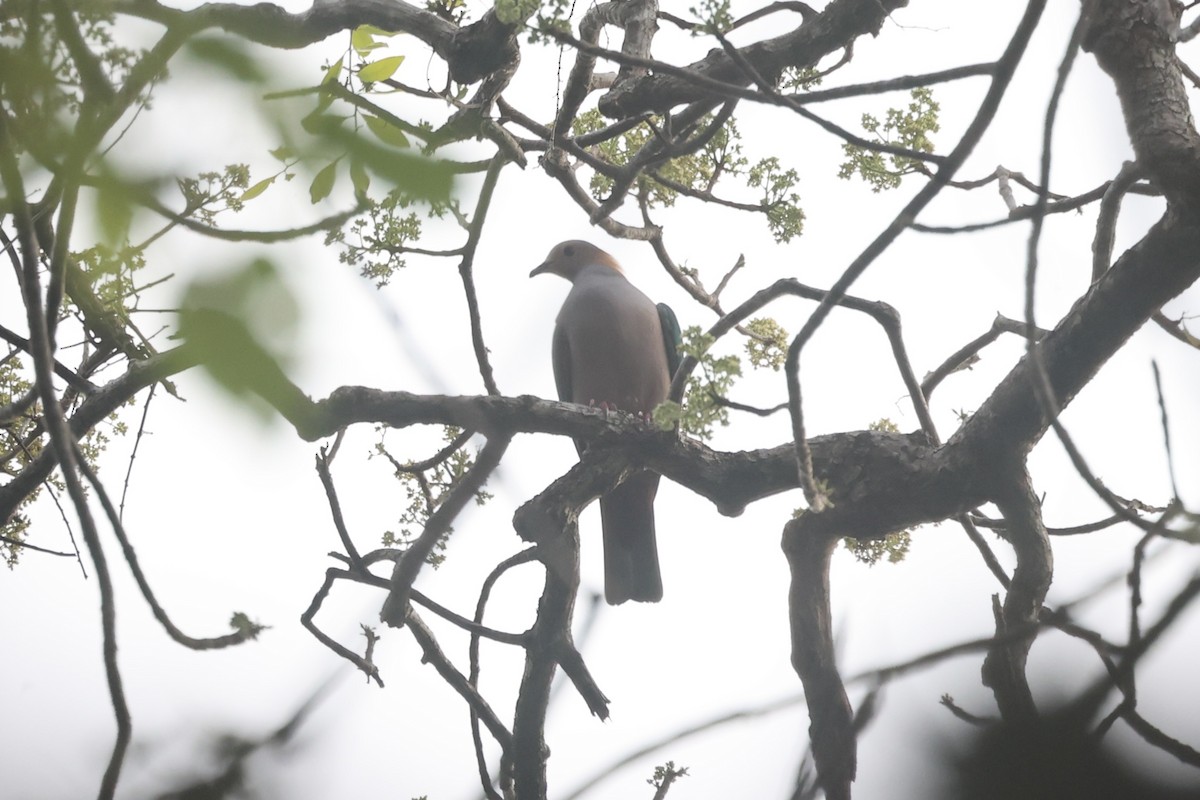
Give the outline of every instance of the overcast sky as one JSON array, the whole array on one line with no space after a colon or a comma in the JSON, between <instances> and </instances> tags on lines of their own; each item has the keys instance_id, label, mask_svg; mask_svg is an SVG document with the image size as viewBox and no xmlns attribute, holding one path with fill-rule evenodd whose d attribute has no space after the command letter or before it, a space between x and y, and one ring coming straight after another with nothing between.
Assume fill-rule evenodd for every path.
<instances>
[{"instance_id":1,"label":"overcast sky","mask_svg":"<svg viewBox=\"0 0 1200 800\"><path fill-rule=\"evenodd\" d=\"M381 691L316 642L298 623L339 546L313 462L317 447L227 401L205 376L195 371L176 378L182 401L157 393L133 470L125 520L147 575L173 620L193 637L223 634L234 610L272 627L256 643L198 654L172 643L155 623L106 534L117 590L119 656L136 729L119 796L140 799L196 769L197 739L207 731L261 736L284 722L319 685L336 681L286 759L256 761L267 797L468 799L478 795L465 707L426 665L407 631L384 631L375 656L387 686ZM556 798L645 743L716 715L799 694L789 656L782 526L803 498L791 491L729 519L666 480L656 507L666 597L657 605L602 606L580 646L613 711L607 724L593 718L570 686L563 687L548 722L552 795ZM239 267L260 254L273 257L304 312L293 379L315 399L344 384L455 394L480 394L455 261L418 258L381 292L358 277L316 238L271 251L180 234L155 245L148 270L178 277L154 296L170 307L192 277ZM102 671L97 587L73 561L26 553L17 569L0 574L0 637L8 657L0 697L0 796L51 799L91 796L110 752L114 728ZM884 195L836 178L841 143L782 109L743 106L737 116L751 159L772 154L800 172L807 232L788 246L775 245L760 220L683 204L659 215L668 248L713 286L742 253L748 264L726 291L727 308L780 276L827 287L919 187L918 179ZM559 239L588 238L616 254L637 286L674 307L685 326L714 322L660 271L648 247L605 238L531 161L528 171L504 170L476 261L484 330L502 392L554 397L548 341L566 282L525 276ZM947 524L918 530L905 563L868 568L839 552L832 573L835 618L846 677L990 631L994 582L959 528ZM1162 506L1170 498L1150 359L1163 370L1183 500L1197 506L1200 379L1194 353L1148 327L1106 367L1063 417L1099 476L1118 494ZM903 235L851 291L899 308L915 370L922 375L990 325L995 313L1021 318L1027 225L964 236ZM275 168L266 150L278 144L255 109L257 91L221 85L182 65L114 152L144 169L194 172L244 160L262 177ZM671 798L785 797L809 726L802 704L789 710L679 742L610 776L588 798L650 797L644 780L668 758L691 769ZM806 419L812 435L860 429L886 416L908 431L917 427L881 331L847 311L833 314L804 355ZM523 435L488 485L496 498L459 519L444 568L421 575L419 589L467 613L483 575L522 546L510 527L511 512L568 469L576 457L569 441ZM858 41L853 63L826 81L833 86L988 60L998 56L1019 15L1018 4L992 4L975 20L971 3L925 0L895 14L879 39ZM946 692L977 714L993 713L972 655L893 683L860 749L860 797L904 797L927 777L915 752L933 723L961 733L937 701ZM1052 4L997 120L959 177L980 178L1000 164L1036 178L1044 106L1076 12L1075 4ZM1088 55L1080 55L1060 113L1052 190L1079 194L1114 176L1130 153L1113 90ZM348 433L333 470L358 548L371 550L395 523L405 501L385 461L365 458L378 436L369 427ZM1049 220L1041 253L1038 322L1049 328L1088 283L1094 208ZM1170 682L1170 692L1139 697L1146 716L1196 746L1198 683L1173 667L1195 660L1195 613L1144 667L1142 686ZM1127 567L1137 534L1129 528L1055 541L1056 581L1049 602L1062 604ZM1050 526L1081 524L1108 514L1074 474L1051 434L1030 461ZM993 345L974 369L948 379L933 396L933 413L945 439L1023 352L1016 338ZM1030 666L1043 698L1100 668L1081 646L1049 633L1034 646ZM292 227L338 207L341 194L314 210L300 184L274 187L226 226ZM538 120L553 116L557 53L529 47L507 99ZM382 594L342 584L318 619L324 630L351 648L361 648L360 622L375 625ZM527 565L500 583L486 621L498 629L523 630L532 619L541 572ZM482 690L503 719L509 719L522 664L519 651L485 642ZM948 224L998 219L1005 209L994 187L970 193L946 190L921 221ZM956 142L987 83L976 79L934 90L943 108L939 152ZM1145 583L1148 619L1198 565L1195 555L1179 548L1155 562ZM779 414L766 420L737 418L713 443L726 450L786 442L789 421ZM281 89L316 83L323 58L341 49L333 43L271 58ZM583 619L603 580L595 510L582 521ZM1080 610L1082 619L1120 639L1126 600L1118 587ZM1159 202L1131 196L1121 214L1117 251L1135 241L1162 210ZM785 399L782 373L749 374L732 392L735 399L767 406ZM825 105L817 111L854 130L864 109L879 114L907 98L896 95ZM443 79L413 40L401 37L402 79L417 86ZM69 550L69 539L53 505L42 502L35 512L34 543ZM109 491L119 495L134 438L115 439L102 463ZM387 438L393 453L418 458L433 452L437 435L395 430ZM655 55L685 63L713 46L665 33ZM466 670L466 638L426 613L448 654ZM771 310L788 331L798 331L812 304L789 301ZM443 225L429 246L458 246L463 234ZM1198 306L1196 289L1171 306L1175 314ZM170 315L145 316L143 331L172 323ZM400 99L396 113L434 114ZM747 30L740 42L771 33L771 24ZM0 287L6 320L17 293ZM459 184L469 209L477 180ZM135 429L141 405L122 412ZM687 2L663 7L683 15Z\"/></svg>"}]
</instances>

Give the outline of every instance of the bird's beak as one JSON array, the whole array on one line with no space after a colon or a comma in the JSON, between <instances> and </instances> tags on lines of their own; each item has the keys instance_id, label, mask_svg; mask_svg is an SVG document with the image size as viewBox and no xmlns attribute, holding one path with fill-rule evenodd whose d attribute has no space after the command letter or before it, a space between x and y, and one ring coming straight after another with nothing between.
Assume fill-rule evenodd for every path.
<instances>
[{"instance_id":1,"label":"bird's beak","mask_svg":"<svg viewBox=\"0 0 1200 800\"><path fill-rule=\"evenodd\" d=\"M533 277L550 271L550 267L549 262L544 262L536 267L530 272L529 277Z\"/></svg>"}]
</instances>

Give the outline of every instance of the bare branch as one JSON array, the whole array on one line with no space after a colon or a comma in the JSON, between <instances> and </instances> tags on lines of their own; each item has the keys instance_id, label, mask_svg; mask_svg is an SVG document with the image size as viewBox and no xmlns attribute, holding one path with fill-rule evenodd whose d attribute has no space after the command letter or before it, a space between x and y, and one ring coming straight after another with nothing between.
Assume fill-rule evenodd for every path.
<instances>
[{"instance_id":1,"label":"bare branch","mask_svg":"<svg viewBox=\"0 0 1200 800\"><path fill-rule=\"evenodd\" d=\"M446 534L455 517L477 493L500 461L511 439L510 435L490 436L470 470L430 516L422 533L395 565L388 595L381 611L381 620L394 627L402 627L407 617L408 602L414 581L436 543Z\"/></svg>"},{"instance_id":2,"label":"bare branch","mask_svg":"<svg viewBox=\"0 0 1200 800\"><path fill-rule=\"evenodd\" d=\"M467 703L473 713L477 714L489 731L505 752L512 752L513 744L513 737L486 701L457 669L450 662L441 649L431 631L409 605L404 622L421 648L424 662L432 664L448 685L456 691Z\"/></svg>"},{"instance_id":3,"label":"bare branch","mask_svg":"<svg viewBox=\"0 0 1200 800\"><path fill-rule=\"evenodd\" d=\"M35 221L25 200L25 189L8 130L9 123L7 110L0 109L0 177L15 208L17 235L21 250L22 274L21 290L30 332L31 355L34 363L37 387L44 415L44 423L52 445L43 452L53 452L61 464L61 472L80 522L81 529L95 570L101 598L101 619L105 673L117 729L114 746L99 789L99 800L110 800L114 795L125 755L131 738L132 723L117 659L114 593L106 559L78 472L74 436L63 415L53 384L53 343L42 297L38 269L39 245L35 231ZM14 478L4 489L17 482Z\"/></svg>"},{"instance_id":4,"label":"bare branch","mask_svg":"<svg viewBox=\"0 0 1200 800\"><path fill-rule=\"evenodd\" d=\"M998 339L1002 333L1011 333L1026 336L1026 325L997 314L989 331L965 345L949 357L938 367L926 376L920 387L923 395L927 398L941 381L948 376L963 369L967 369L978 360L978 353L985 347ZM1033 334L1040 340L1048 332L1037 328Z\"/></svg>"},{"instance_id":5,"label":"bare branch","mask_svg":"<svg viewBox=\"0 0 1200 800\"><path fill-rule=\"evenodd\" d=\"M488 354L488 350L484 342L478 301L475 289L473 270L475 255L487 214L500 173L508 160L499 152L492 160L482 185L459 266L459 272L467 304L472 341L478 366L487 392L492 395L499 395L500 391L496 385Z\"/></svg>"},{"instance_id":6,"label":"bare branch","mask_svg":"<svg viewBox=\"0 0 1200 800\"><path fill-rule=\"evenodd\" d=\"M987 93L967 130L928 184L920 190L896 217L847 268L806 322L789 347L786 370L793 436L796 449L798 475L811 509L823 511L829 503L817 486L803 418L800 376L800 353L825 318L857 279L892 242L911 224L922 209L934 198L965 160L990 124L1005 93L1044 7L1044 0L1031 0L1024 15L997 66Z\"/></svg>"},{"instance_id":7,"label":"bare branch","mask_svg":"<svg viewBox=\"0 0 1200 800\"><path fill-rule=\"evenodd\" d=\"M213 650L240 644L256 638L263 626L251 624L237 627L234 633L218 637L194 638L182 632L172 621L158 602L141 567L131 543L121 521L120 516L95 472L77 449L76 458L79 469L91 485L101 503L121 547L123 556L143 596L153 615L174 642L194 650Z\"/></svg>"}]
</instances>

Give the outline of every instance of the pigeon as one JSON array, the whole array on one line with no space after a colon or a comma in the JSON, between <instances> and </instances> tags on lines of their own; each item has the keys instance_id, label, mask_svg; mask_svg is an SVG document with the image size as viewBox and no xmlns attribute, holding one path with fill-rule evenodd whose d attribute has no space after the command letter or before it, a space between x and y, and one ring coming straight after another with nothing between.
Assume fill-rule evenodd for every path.
<instances>
[{"instance_id":1,"label":"pigeon","mask_svg":"<svg viewBox=\"0 0 1200 800\"><path fill-rule=\"evenodd\" d=\"M612 255L586 241L575 240L558 243L529 275L554 274L573 283L558 315L552 343L553 369L558 395L562 401L624 411L646 417L667 398L672 376L679 364L680 326L673 311L665 304L656 304L626 279L623 269ZM653 504L661 476L645 470L632 476L600 499L605 569L605 599L612 606L628 601L658 602L663 594L657 547Z\"/></svg>"}]
</instances>

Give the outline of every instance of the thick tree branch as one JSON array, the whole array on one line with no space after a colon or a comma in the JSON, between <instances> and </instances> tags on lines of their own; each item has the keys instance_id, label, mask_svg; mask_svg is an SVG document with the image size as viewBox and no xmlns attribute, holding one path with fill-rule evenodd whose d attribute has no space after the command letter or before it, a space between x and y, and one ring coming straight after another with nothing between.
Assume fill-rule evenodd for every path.
<instances>
[{"instance_id":1,"label":"thick tree branch","mask_svg":"<svg viewBox=\"0 0 1200 800\"><path fill-rule=\"evenodd\" d=\"M812 459L807 447L800 379L800 353L827 316L854 283L909 225L955 174L990 125L1035 29L1045 4L1044 0L1031 0L1017 28L999 60L989 88L968 128L927 185L917 193L884 231L879 234L847 268L830 289L827 296L809 317L789 347L786 370L793 438L796 446L797 472L808 503L815 511L823 511L829 502L820 490L814 477Z\"/></svg>"},{"instance_id":2,"label":"thick tree branch","mask_svg":"<svg viewBox=\"0 0 1200 800\"><path fill-rule=\"evenodd\" d=\"M1094 54L1099 65L1114 80L1129 135L1139 165L1164 192L1170 203L1181 203L1194 209L1200 197L1200 136L1194 127L1187 92L1175 50L1179 29L1179 4L1154 0L1138 0L1125 3L1090 3L1088 26L1083 38L1082 49Z\"/></svg>"},{"instance_id":3,"label":"thick tree branch","mask_svg":"<svg viewBox=\"0 0 1200 800\"><path fill-rule=\"evenodd\" d=\"M1017 564L996 621L998 642L990 650L983 666L983 683L992 688L1003 718L1009 723L1030 724L1036 720L1037 714L1025 671L1026 660L1034 639L1044 600L1052 579L1053 557L1040 510L1039 500L1022 465L1010 466L1011 482L997 493L994 499L1004 516L1017 559ZM1028 627L1029 635L1014 639L1005 639L1010 631Z\"/></svg>"},{"instance_id":4,"label":"thick tree branch","mask_svg":"<svg viewBox=\"0 0 1200 800\"><path fill-rule=\"evenodd\" d=\"M1124 253L1038 345L1058 408L1064 409L1099 369L1162 305L1185 290L1200 277L1200 220L1186 219L1170 213L1152 227L1141 241ZM1028 356L1021 360L949 442L955 451L978 457L997 450L1028 452L1047 430L1050 421L1033 392L1034 369Z\"/></svg>"},{"instance_id":5,"label":"thick tree branch","mask_svg":"<svg viewBox=\"0 0 1200 800\"><path fill-rule=\"evenodd\" d=\"M814 66L823 57L847 46L861 35L877 35L890 12L907 5L907 0L834 0L821 12L786 34L741 48L740 52L759 74L771 81L786 67ZM715 49L704 59L686 67L688 77L655 73L617 84L598 101L601 112L612 118L622 118L649 111L663 114L678 105L713 98L711 93L699 87L690 77L695 76L737 86L746 86L752 81L722 49Z\"/></svg>"},{"instance_id":6,"label":"thick tree branch","mask_svg":"<svg viewBox=\"0 0 1200 800\"><path fill-rule=\"evenodd\" d=\"M187 11L173 9L152 0L118 0L111 5L118 12L155 21L191 36L209 28L219 28L247 40L283 49L298 49L320 41L334 34L370 24L387 31L405 31L423 42L445 61L454 80L465 85L478 82L512 61L517 54L516 33L519 25L501 23L492 9L478 21L461 28L434 13L399 0L347 0L335 3L316 2L306 11L292 14L276 4L265 2L249 6L230 3L207 3Z\"/></svg>"},{"instance_id":7,"label":"thick tree branch","mask_svg":"<svg viewBox=\"0 0 1200 800\"><path fill-rule=\"evenodd\" d=\"M792 663L803 685L811 723L809 730L819 783L830 800L849 800L857 764L853 714L841 677L836 665L830 608L829 563L841 535L825 526L821 514L806 511L802 516L787 523L784 530L783 547L791 572L791 579L788 603L791 629Z\"/></svg>"}]
</instances>

